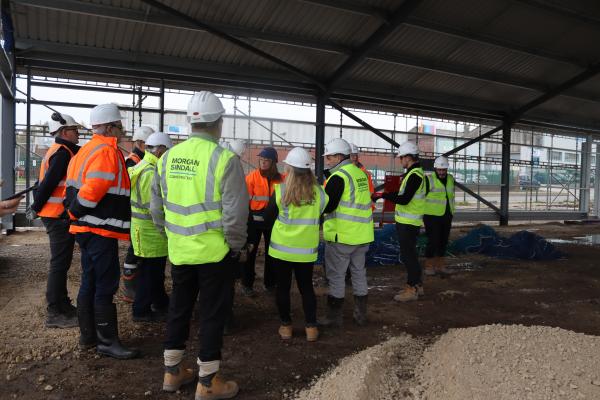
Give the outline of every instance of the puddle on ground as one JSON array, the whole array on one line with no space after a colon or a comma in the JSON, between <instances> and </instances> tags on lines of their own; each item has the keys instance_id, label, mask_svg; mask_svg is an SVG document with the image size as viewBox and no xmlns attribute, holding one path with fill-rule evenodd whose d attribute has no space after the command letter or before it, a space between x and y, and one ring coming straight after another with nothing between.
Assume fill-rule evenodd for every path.
<instances>
[{"instance_id":1,"label":"puddle on ground","mask_svg":"<svg viewBox=\"0 0 600 400\"><path fill-rule=\"evenodd\" d=\"M578 236L574 237L565 239L555 238L545 239L549 242L555 244L573 244L586 245L591 246L600 245L600 234L590 234L592 235Z\"/></svg>"}]
</instances>

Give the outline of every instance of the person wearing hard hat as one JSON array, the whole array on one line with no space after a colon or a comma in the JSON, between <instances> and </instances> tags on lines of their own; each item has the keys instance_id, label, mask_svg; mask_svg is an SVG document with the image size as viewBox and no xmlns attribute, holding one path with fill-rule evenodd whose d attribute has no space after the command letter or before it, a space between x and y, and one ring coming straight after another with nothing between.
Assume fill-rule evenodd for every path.
<instances>
[{"instance_id":1,"label":"person wearing hard hat","mask_svg":"<svg viewBox=\"0 0 600 400\"><path fill-rule=\"evenodd\" d=\"M199 293L199 312L201 329L199 335L198 371L199 380L196 391L196 400L232 398L238 393L238 386L235 382L223 380L219 375L224 325L231 312L234 284L234 272L247 239L248 195L243 189L244 175L239 158L232 152L218 145L221 134L225 110L220 100L212 92L202 91L193 95L188 104L187 117L191 127L189 138L166 152L158 161L157 173L152 185L151 214L155 225L166 233L173 286L169 306L164 354L165 373L163 383L163 391L175 392L183 385L194 380L194 370L181 366L189 333L191 316Z\"/></svg>"},{"instance_id":2,"label":"person wearing hard hat","mask_svg":"<svg viewBox=\"0 0 600 400\"><path fill-rule=\"evenodd\" d=\"M267 206L270 197L273 193L275 185L280 183L284 180L277 168L278 156L277 151L271 147L266 147L258 154L259 162L259 167L246 176L246 185L250 199L249 203L250 213L248 224L248 242L251 248L242 272L242 291L247 296L254 296L255 266L258 246L263 236L266 250L269 246L271 229L264 224L264 211ZM274 292L276 283L276 277L272 267L272 261L270 256L266 253L264 267L263 280L265 291Z\"/></svg>"},{"instance_id":3,"label":"person wearing hard hat","mask_svg":"<svg viewBox=\"0 0 600 400\"><path fill-rule=\"evenodd\" d=\"M343 306L345 294L345 280L346 272L350 267L354 301L354 321L359 325L365 325L367 321L367 301L368 289L366 276L365 257L370 244L374 239L374 233L370 193L366 174L350 161L351 145L343 139L337 138L326 145L324 154L330 175L324 188L329 200L325 211L325 221L323 225L323 235L326 242L325 249L325 265L329 288L327 304L327 317L320 323L325 326L340 327L343 322Z\"/></svg>"},{"instance_id":4,"label":"person wearing hard hat","mask_svg":"<svg viewBox=\"0 0 600 400\"><path fill-rule=\"evenodd\" d=\"M434 162L434 172L428 176L429 186L429 192L426 197L424 215L423 219L428 240L424 270L425 274L429 276L435 275L436 273L443 274L447 272L444 258L449 237L454 211L455 213L455 190L454 179L452 175L448 173L449 163L447 158L443 156L438 156Z\"/></svg>"},{"instance_id":5,"label":"person wearing hard hat","mask_svg":"<svg viewBox=\"0 0 600 400\"><path fill-rule=\"evenodd\" d=\"M361 169L367 176L368 178L369 189L372 195L373 192L374 194L374 186L372 178L372 175L366 168L359 160L359 147L352 143L350 143L351 149L350 159L354 165Z\"/></svg>"},{"instance_id":6,"label":"person wearing hard hat","mask_svg":"<svg viewBox=\"0 0 600 400\"><path fill-rule=\"evenodd\" d=\"M398 193L373 194L373 200L383 198L396 204L395 213L395 221L399 240L401 261L407 267L407 282L404 289L393 299L400 302L414 301L424 294L422 280L422 271L418 260L417 245L417 239L423 219L428 183L423 170L419 162L419 149L415 143L407 141L400 145L398 153L402 167L407 170L402 180Z\"/></svg>"},{"instance_id":7,"label":"person wearing hard hat","mask_svg":"<svg viewBox=\"0 0 600 400\"><path fill-rule=\"evenodd\" d=\"M71 160L67 169L65 206L71 219L70 233L74 234L80 249L82 270L80 290L77 299L77 310L80 332L80 346L84 348L96 347L97 353L120 359L128 359L138 357L140 351L124 347L121 343L118 334L117 311L112 299L119 287L119 251L118 240L129 240L131 210L129 202L130 182L125 165L125 160L117 145L118 141L124 134L122 123L123 117L115 104L102 104L93 108L91 112L92 137Z\"/></svg>"},{"instance_id":8,"label":"person wearing hard hat","mask_svg":"<svg viewBox=\"0 0 600 400\"><path fill-rule=\"evenodd\" d=\"M277 278L276 300L281 322L279 334L284 341L292 338L292 322L290 312L290 294L293 272L301 296L304 311L306 340L315 342L319 336L316 314L317 305L312 280L314 263L317 259L319 239L319 222L328 200L327 196L321 186L317 185L317 180L311 169L313 162L309 153L301 147L291 149L284 161L286 177L284 183L276 185L265 212L265 223L269 226L273 226L268 252L272 258Z\"/></svg>"},{"instance_id":9,"label":"person wearing hard hat","mask_svg":"<svg viewBox=\"0 0 600 400\"><path fill-rule=\"evenodd\" d=\"M230 142L223 142L222 146L227 149L232 151L233 152L240 158L242 158L246 150L246 145L245 141L237 139L235 139Z\"/></svg>"},{"instance_id":10,"label":"person wearing hard hat","mask_svg":"<svg viewBox=\"0 0 600 400\"><path fill-rule=\"evenodd\" d=\"M120 297L123 301L131 303L134 302L137 284L138 267L139 259L135 256L132 244L130 244L124 261L122 273L122 288ZM126 157L125 161L127 169L136 166L145 156L145 143L148 137L155 132L153 128L143 125L134 129L132 140L133 144L133 148L130 154Z\"/></svg>"},{"instance_id":11,"label":"person wearing hard hat","mask_svg":"<svg viewBox=\"0 0 600 400\"><path fill-rule=\"evenodd\" d=\"M137 322L153 322L166 320L169 299L164 286L167 251L167 240L163 233L158 231L153 223L150 213L151 186L155 173L158 159L174 145L167 133L157 132L150 135L145 142L145 155L141 162L128 170L131 182L131 242L135 256L139 258L138 277L138 284L132 308L133 320Z\"/></svg>"},{"instance_id":12,"label":"person wearing hard hat","mask_svg":"<svg viewBox=\"0 0 600 400\"><path fill-rule=\"evenodd\" d=\"M72 261L75 240L73 235L69 233L69 221L66 216L63 204L66 189L65 178L70 160L79 150L79 129L83 127L69 115L55 112L48 123L49 133L54 136L54 142L47 151L42 161L37 187L33 194L33 201L27 213L27 218L32 220L39 216L42 220L49 238L50 248L50 265L48 274L46 291L47 313L45 325L50 328L68 328L77 326L77 308L71 304L67 289L67 274Z\"/></svg>"}]
</instances>

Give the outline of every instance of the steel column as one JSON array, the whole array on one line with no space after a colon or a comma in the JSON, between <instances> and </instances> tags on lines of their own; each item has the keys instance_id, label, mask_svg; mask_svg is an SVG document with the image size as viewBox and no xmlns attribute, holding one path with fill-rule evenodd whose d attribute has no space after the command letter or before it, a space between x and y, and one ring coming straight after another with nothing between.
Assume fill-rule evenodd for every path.
<instances>
[{"instance_id":1,"label":"steel column","mask_svg":"<svg viewBox=\"0 0 600 400\"><path fill-rule=\"evenodd\" d=\"M0 189L0 199L6 198L15 192L15 150L16 146L15 137L15 107L14 96L10 97L2 96L0 109L1 113L0 152L0 177L3 183ZM14 229L13 217L10 214L0 219L1 224L1 228L9 231ZM11 79L11 85L14 94L14 75Z\"/></svg>"},{"instance_id":2,"label":"steel column","mask_svg":"<svg viewBox=\"0 0 600 400\"><path fill-rule=\"evenodd\" d=\"M160 109L159 126L159 130L160 132L164 132L164 123L165 107L164 109L165 101L164 103L165 86L164 79L161 79L160 84L160 88L159 105Z\"/></svg>"},{"instance_id":3,"label":"steel column","mask_svg":"<svg viewBox=\"0 0 600 400\"><path fill-rule=\"evenodd\" d=\"M502 134L502 158L501 181L500 196L501 194L500 203L500 225L507 225L509 220L509 204L510 182L510 157L511 135L511 124L506 120L503 125Z\"/></svg>"},{"instance_id":4,"label":"steel column","mask_svg":"<svg viewBox=\"0 0 600 400\"><path fill-rule=\"evenodd\" d=\"M596 145L596 154L595 152L596 158L595 169L594 190L594 215L600 219L600 143L597 142Z\"/></svg>"},{"instance_id":5,"label":"steel column","mask_svg":"<svg viewBox=\"0 0 600 400\"><path fill-rule=\"evenodd\" d=\"M590 209L590 180L591 172L591 149L593 141L591 136L587 135L582 145L581 158L581 165L579 207L579 212L589 213Z\"/></svg>"},{"instance_id":6,"label":"steel column","mask_svg":"<svg viewBox=\"0 0 600 400\"><path fill-rule=\"evenodd\" d=\"M25 162L25 175L26 183L25 187L27 188L31 186L31 131L30 133L31 127L31 71L29 67L27 70L27 87L26 94L27 92L26 105L26 129ZM30 195L28 194L25 199L26 203L26 208L28 209L30 205Z\"/></svg>"},{"instance_id":7,"label":"steel column","mask_svg":"<svg viewBox=\"0 0 600 400\"><path fill-rule=\"evenodd\" d=\"M324 158L323 156L325 143L325 107L326 99L321 95L317 96L316 117L316 125L315 148L315 170L316 176L319 182L323 184Z\"/></svg>"}]
</instances>

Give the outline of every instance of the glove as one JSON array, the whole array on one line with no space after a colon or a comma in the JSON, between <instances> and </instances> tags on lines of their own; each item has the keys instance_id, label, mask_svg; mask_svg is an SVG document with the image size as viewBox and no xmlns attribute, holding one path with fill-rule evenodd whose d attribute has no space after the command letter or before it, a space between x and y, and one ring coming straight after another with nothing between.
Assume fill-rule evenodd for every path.
<instances>
[{"instance_id":1,"label":"glove","mask_svg":"<svg viewBox=\"0 0 600 400\"><path fill-rule=\"evenodd\" d=\"M31 206L29 206L26 211L26 216L27 220L32 221L38 217L38 216L35 210L32 209Z\"/></svg>"},{"instance_id":2,"label":"glove","mask_svg":"<svg viewBox=\"0 0 600 400\"><path fill-rule=\"evenodd\" d=\"M376 192L371 195L371 199L374 203L375 202L383 197L383 193L378 193Z\"/></svg>"}]
</instances>

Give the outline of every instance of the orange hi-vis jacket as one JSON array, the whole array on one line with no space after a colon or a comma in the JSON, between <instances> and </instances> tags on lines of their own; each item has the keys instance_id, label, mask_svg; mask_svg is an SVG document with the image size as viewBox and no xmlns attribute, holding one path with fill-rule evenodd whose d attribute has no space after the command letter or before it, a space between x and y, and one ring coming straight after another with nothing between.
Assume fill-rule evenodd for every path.
<instances>
[{"instance_id":1,"label":"orange hi-vis jacket","mask_svg":"<svg viewBox=\"0 0 600 400\"><path fill-rule=\"evenodd\" d=\"M368 181L369 189L372 195L374 192L374 185L372 179L372 174L362 165L361 164L360 169L366 174L368 178Z\"/></svg>"},{"instance_id":2,"label":"orange hi-vis jacket","mask_svg":"<svg viewBox=\"0 0 600 400\"><path fill-rule=\"evenodd\" d=\"M39 212L37 213L39 217L58 218L64 211L64 207L63 202L65 197L66 185L65 176L62 179L52 192L50 197ZM42 162L39 177L39 182L42 182L45 177L49 167L49 160L59 149L63 148L68 151L71 157L75 156L73 152L68 146L54 142L48 150Z\"/></svg>"},{"instance_id":3,"label":"orange hi-vis jacket","mask_svg":"<svg viewBox=\"0 0 600 400\"><path fill-rule=\"evenodd\" d=\"M135 152L131 152L127 157L126 160L133 160L137 165L141 160L141 158Z\"/></svg>"},{"instance_id":4,"label":"orange hi-vis jacket","mask_svg":"<svg viewBox=\"0 0 600 400\"><path fill-rule=\"evenodd\" d=\"M250 199L250 210L255 211L264 210L267 206L271 195L273 194L275 185L281 183L284 178L281 174L278 174L275 179L269 180L260 174L260 169L256 169L246 176L246 183Z\"/></svg>"},{"instance_id":5,"label":"orange hi-vis jacket","mask_svg":"<svg viewBox=\"0 0 600 400\"><path fill-rule=\"evenodd\" d=\"M72 158L67 171L66 192L65 204L72 220L70 229L71 233L91 232L102 236L124 240L129 240L131 214L129 197L130 193L130 181L123 156L117 145L117 138L94 134L91 140L81 148L77 154Z\"/></svg>"}]
</instances>

